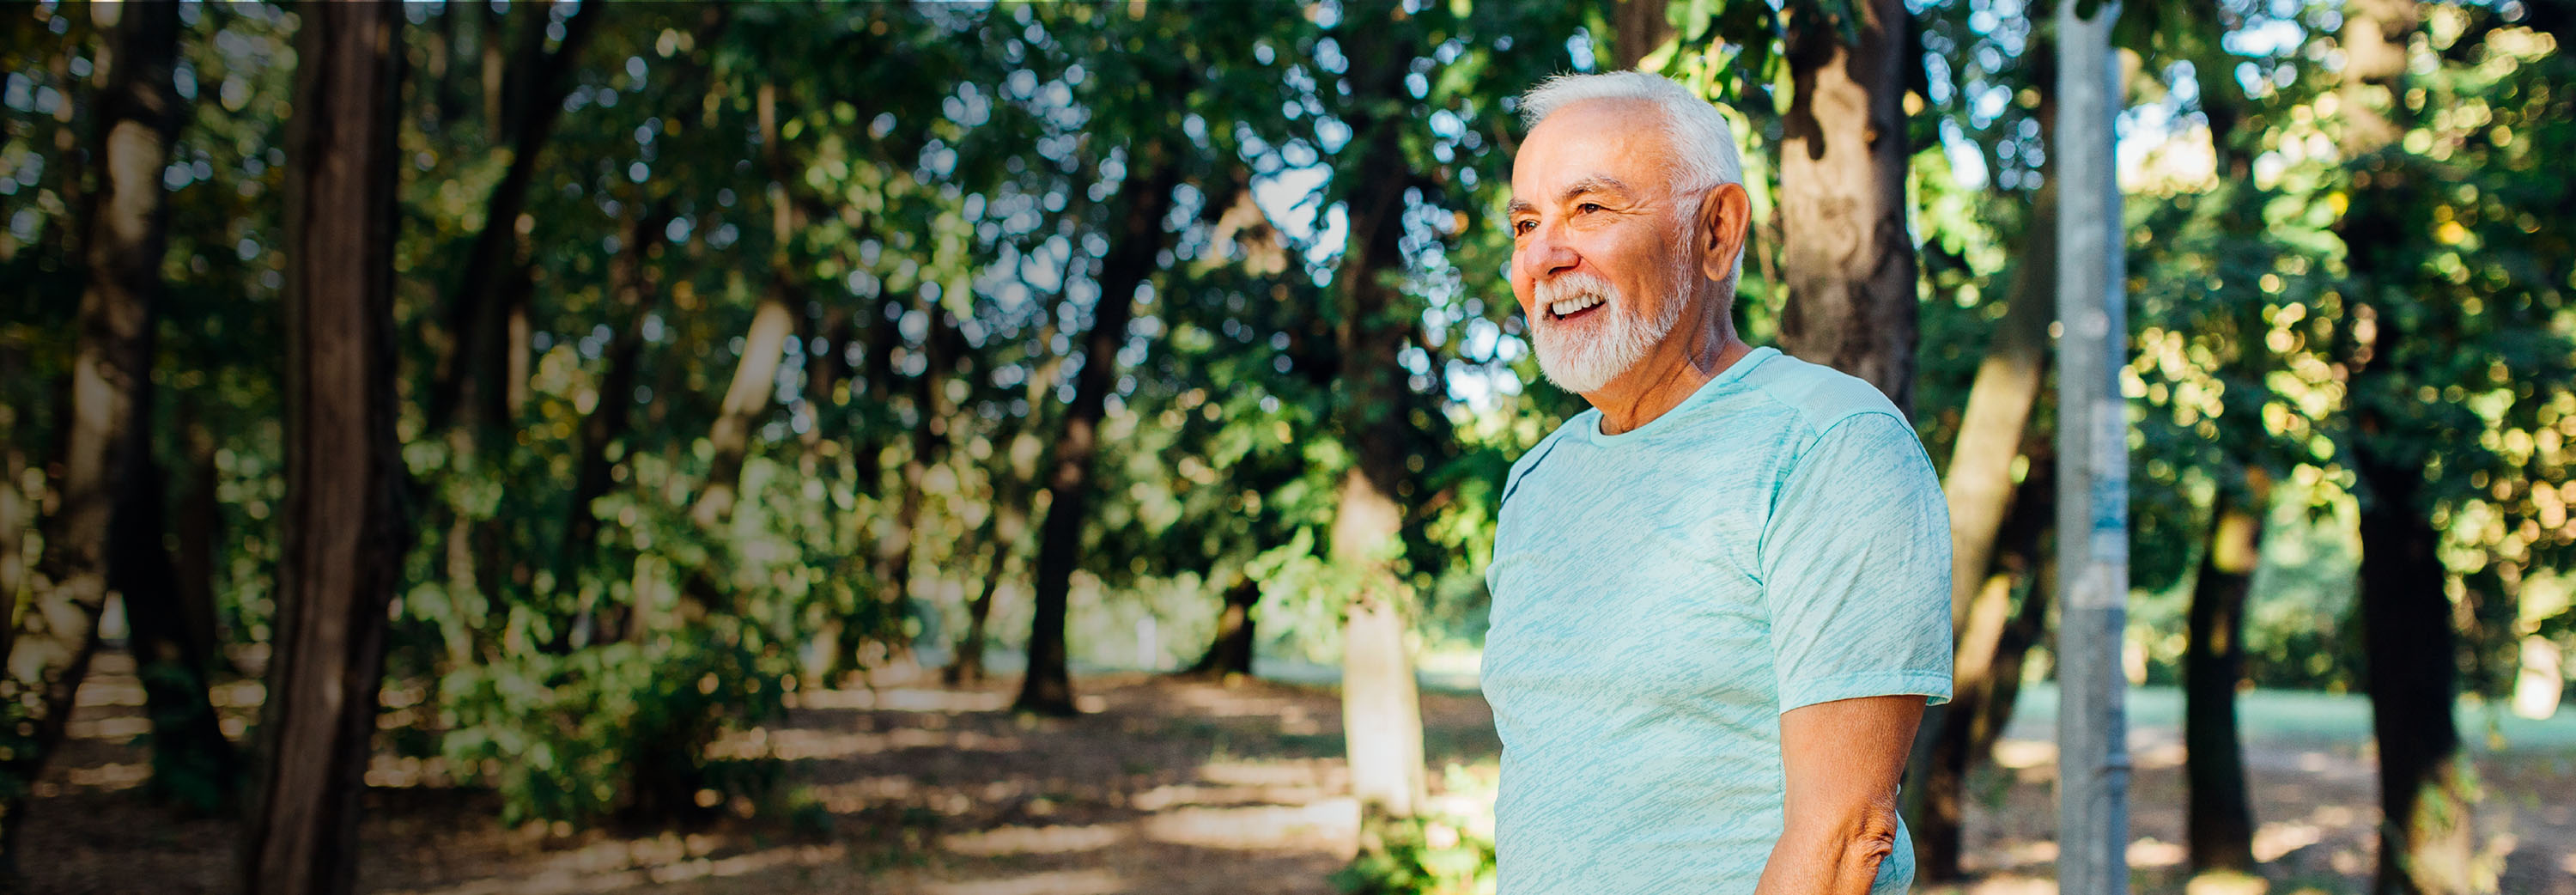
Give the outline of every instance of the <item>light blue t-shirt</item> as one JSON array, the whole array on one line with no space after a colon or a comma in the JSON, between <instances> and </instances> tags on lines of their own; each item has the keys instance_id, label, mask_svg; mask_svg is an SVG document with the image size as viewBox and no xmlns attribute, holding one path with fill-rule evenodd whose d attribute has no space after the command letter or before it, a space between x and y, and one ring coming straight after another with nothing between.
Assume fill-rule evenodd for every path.
<instances>
[{"instance_id":1,"label":"light blue t-shirt","mask_svg":"<svg viewBox=\"0 0 2576 895\"><path fill-rule=\"evenodd\" d=\"M1503 746L1496 830L1501 895L1669 895L1675 893L1751 894L1781 831L1784 793L1777 716L1800 706L1846 698L1919 693L1937 705L1951 695L1950 534L1940 486L1914 432L1886 398L1862 380L1761 347L1740 359L1672 410L1625 434L1603 435L1597 409L1576 415L1515 463L1505 487L1489 584L1493 597L1481 679ZM1900 825L1895 852L1881 866L1872 893L1904 893L1913 875L1913 852Z\"/></svg>"}]
</instances>

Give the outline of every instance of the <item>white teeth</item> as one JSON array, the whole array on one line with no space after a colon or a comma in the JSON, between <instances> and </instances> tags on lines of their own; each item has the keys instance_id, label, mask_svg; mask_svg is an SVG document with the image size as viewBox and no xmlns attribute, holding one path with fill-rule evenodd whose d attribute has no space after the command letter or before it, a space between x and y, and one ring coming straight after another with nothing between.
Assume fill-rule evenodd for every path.
<instances>
[{"instance_id":1,"label":"white teeth","mask_svg":"<svg viewBox=\"0 0 2576 895\"><path fill-rule=\"evenodd\" d=\"M1602 299L1596 294L1584 294L1554 302L1548 307L1555 316L1563 317L1602 303Z\"/></svg>"}]
</instances>

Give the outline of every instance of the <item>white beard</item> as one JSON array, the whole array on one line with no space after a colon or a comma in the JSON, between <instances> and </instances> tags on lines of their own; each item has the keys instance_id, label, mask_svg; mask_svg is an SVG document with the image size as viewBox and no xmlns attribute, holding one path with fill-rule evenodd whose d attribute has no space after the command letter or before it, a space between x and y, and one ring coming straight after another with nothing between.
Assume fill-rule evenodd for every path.
<instances>
[{"instance_id":1,"label":"white beard","mask_svg":"<svg viewBox=\"0 0 2576 895\"><path fill-rule=\"evenodd\" d=\"M1614 285L1595 275L1575 271L1536 285L1534 305L1542 310L1533 325L1534 345L1543 375L1558 387L1578 394L1599 390L1637 363L1672 331L1681 316L1683 301L1667 300L1659 317L1647 320L1631 307ZM1598 333L1584 338L1566 335L1544 309L1555 302L1586 295L1598 295L1610 307Z\"/></svg>"}]
</instances>

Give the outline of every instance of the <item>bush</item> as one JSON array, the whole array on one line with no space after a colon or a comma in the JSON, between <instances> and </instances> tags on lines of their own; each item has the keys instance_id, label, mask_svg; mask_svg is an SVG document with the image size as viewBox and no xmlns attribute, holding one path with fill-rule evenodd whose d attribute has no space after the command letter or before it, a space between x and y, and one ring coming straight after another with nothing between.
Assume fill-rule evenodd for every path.
<instances>
[{"instance_id":1,"label":"bush","mask_svg":"<svg viewBox=\"0 0 2576 895\"><path fill-rule=\"evenodd\" d=\"M443 744L447 759L462 772L488 774L504 799L503 822L548 821L593 822L616 815L648 823L699 814L740 794L758 801L778 780L776 762L765 759L711 759L706 748L727 730L753 725L779 712L788 662L703 638L674 638L665 645L614 643L564 654L529 653L450 673L440 689L453 725Z\"/></svg>"}]
</instances>

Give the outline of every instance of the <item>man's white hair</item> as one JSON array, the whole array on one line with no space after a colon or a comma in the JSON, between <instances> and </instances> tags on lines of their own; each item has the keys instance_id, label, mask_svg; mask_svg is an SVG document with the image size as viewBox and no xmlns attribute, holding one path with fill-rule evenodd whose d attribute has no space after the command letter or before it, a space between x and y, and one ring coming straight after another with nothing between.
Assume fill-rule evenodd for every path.
<instances>
[{"instance_id":1,"label":"man's white hair","mask_svg":"<svg viewBox=\"0 0 2576 895\"><path fill-rule=\"evenodd\" d=\"M1551 77L1521 96L1519 106L1526 128L1535 129L1548 115L1567 106L1588 100L1623 99L1648 101L1661 112L1681 179L1675 193L1694 196L1722 185L1742 183L1741 160L1732 126L1714 104L1697 96L1681 84L1663 76L1640 71L1617 71L1591 74L1567 74ZM1725 284L1730 301L1742 272L1744 251L1741 247Z\"/></svg>"},{"instance_id":2,"label":"man's white hair","mask_svg":"<svg viewBox=\"0 0 2576 895\"><path fill-rule=\"evenodd\" d=\"M1630 99L1651 102L1663 113L1666 129L1685 177L1684 191L1696 193L1725 184L1741 184L1741 162L1732 127L1713 103L1699 98L1682 85L1666 77L1641 71L1621 71L1592 74L1565 74L1550 78L1521 96L1520 107L1526 127L1535 129L1551 113L1578 102L1599 99Z\"/></svg>"}]
</instances>

